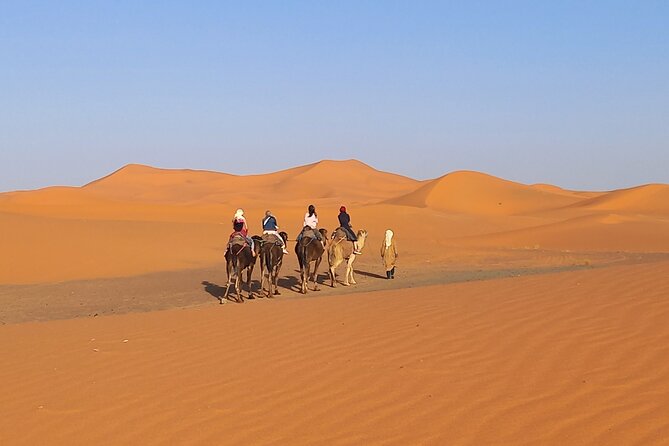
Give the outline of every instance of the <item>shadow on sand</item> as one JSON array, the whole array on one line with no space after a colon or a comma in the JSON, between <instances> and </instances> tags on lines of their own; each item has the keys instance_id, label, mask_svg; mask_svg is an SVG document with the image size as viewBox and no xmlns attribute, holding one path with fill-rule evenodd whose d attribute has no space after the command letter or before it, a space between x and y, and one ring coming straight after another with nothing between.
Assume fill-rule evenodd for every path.
<instances>
[{"instance_id":1,"label":"shadow on sand","mask_svg":"<svg viewBox=\"0 0 669 446\"><path fill-rule=\"evenodd\" d=\"M223 303L226 287L215 284L205 280L200 283L204 286L204 291L209 294L221 303ZM265 296L260 294L260 282L256 280L251 280L251 289L254 293L250 300L260 297L264 297ZM231 302L235 302L236 292L233 282L230 286L230 291L226 300ZM249 300L248 291L245 284L241 283L241 290L244 300Z\"/></svg>"},{"instance_id":2,"label":"shadow on sand","mask_svg":"<svg viewBox=\"0 0 669 446\"><path fill-rule=\"evenodd\" d=\"M300 281L300 270L292 270L298 275L287 275L278 278L278 288L282 290L288 290L299 294L301 290ZM205 280L200 283L204 286L204 291L220 302L222 301L225 293L226 287ZM252 280L251 286L254 294L253 300L257 298L262 298L266 297L265 293L260 288L260 280ZM330 278L328 272L322 272L317 275L317 283L321 286L330 286ZM354 270L355 273L363 276L380 279L387 278L378 274L359 270ZM233 283L232 283L230 292L226 300L232 302L236 302L235 298L236 296ZM245 300L248 300L248 292L242 283L242 291Z\"/></svg>"},{"instance_id":3,"label":"shadow on sand","mask_svg":"<svg viewBox=\"0 0 669 446\"><path fill-rule=\"evenodd\" d=\"M382 279L386 279L386 277L378 274L364 271L360 270L355 270L354 268L354 273L363 276L374 278Z\"/></svg>"},{"instance_id":4,"label":"shadow on sand","mask_svg":"<svg viewBox=\"0 0 669 446\"><path fill-rule=\"evenodd\" d=\"M287 276L286 278L294 281L291 284L290 289L299 293L301 290L301 286L300 270L294 270L297 274L297 276ZM323 286L328 285L329 287L329 272L318 273L316 280L319 286ZM280 277L279 282L280 286L282 281ZM295 286L293 289L293 285Z\"/></svg>"},{"instance_id":5,"label":"shadow on sand","mask_svg":"<svg viewBox=\"0 0 669 446\"><path fill-rule=\"evenodd\" d=\"M213 283L207 281L203 281L200 283L204 286L204 290L213 297L220 302L223 297L225 292L225 288ZM227 300L230 300L229 296Z\"/></svg>"},{"instance_id":6,"label":"shadow on sand","mask_svg":"<svg viewBox=\"0 0 669 446\"><path fill-rule=\"evenodd\" d=\"M298 276L286 276L282 277L279 277L277 281L279 287L281 288L290 290L296 292L300 292L300 280Z\"/></svg>"}]
</instances>

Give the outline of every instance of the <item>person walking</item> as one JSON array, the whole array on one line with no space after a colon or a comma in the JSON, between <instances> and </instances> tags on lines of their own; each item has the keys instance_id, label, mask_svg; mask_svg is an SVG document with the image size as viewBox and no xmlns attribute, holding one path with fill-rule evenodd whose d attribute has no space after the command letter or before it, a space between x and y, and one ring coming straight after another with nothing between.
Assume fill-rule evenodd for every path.
<instances>
[{"instance_id":1,"label":"person walking","mask_svg":"<svg viewBox=\"0 0 669 446\"><path fill-rule=\"evenodd\" d=\"M381 255L382 261L386 270L386 279L394 279L394 275L396 266L396 260L398 257L398 253L393 231L388 228L385 233L385 238L382 244L381 249Z\"/></svg>"}]
</instances>

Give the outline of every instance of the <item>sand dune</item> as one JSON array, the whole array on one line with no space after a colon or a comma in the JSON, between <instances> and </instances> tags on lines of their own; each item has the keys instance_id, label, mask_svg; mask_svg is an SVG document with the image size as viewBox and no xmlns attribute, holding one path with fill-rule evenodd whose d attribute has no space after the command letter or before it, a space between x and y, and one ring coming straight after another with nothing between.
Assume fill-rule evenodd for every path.
<instances>
[{"instance_id":1,"label":"sand dune","mask_svg":"<svg viewBox=\"0 0 669 446\"><path fill-rule=\"evenodd\" d=\"M533 184L531 187L541 191L562 195L574 198L592 198L606 194L606 192L584 191L576 191L564 189L557 186L543 183L539 183L537 184Z\"/></svg>"},{"instance_id":2,"label":"sand dune","mask_svg":"<svg viewBox=\"0 0 669 446\"><path fill-rule=\"evenodd\" d=\"M457 213L467 213L485 215L508 215L527 214L543 210L561 207L581 201L581 197L524 185L477 172L461 171L448 174L424 185L417 190L404 196L390 200L389 203L408 206L427 207Z\"/></svg>"},{"instance_id":3,"label":"sand dune","mask_svg":"<svg viewBox=\"0 0 669 446\"><path fill-rule=\"evenodd\" d=\"M371 201L375 202L413 190L420 185L418 181L398 175L381 172L355 160L341 162L331 161L323 161L310 166L307 170L291 175L284 181L278 184L277 191L280 195L312 197L319 198L335 198L349 202L360 202Z\"/></svg>"},{"instance_id":4,"label":"sand dune","mask_svg":"<svg viewBox=\"0 0 669 446\"><path fill-rule=\"evenodd\" d=\"M142 221L119 221L62 219L0 213L0 240L4 253L12 254L0 256L0 284L14 284L52 282L90 278L128 276L154 271L194 268L220 261L227 232L219 224Z\"/></svg>"},{"instance_id":5,"label":"sand dune","mask_svg":"<svg viewBox=\"0 0 669 446\"><path fill-rule=\"evenodd\" d=\"M262 215L269 207L278 216L281 227L293 237L300 230L307 204L316 203L323 228L335 229L339 205L349 206L355 227L369 229L373 245L379 242L385 229L392 228L409 243L403 243L405 252L415 258L442 256L452 246L492 246L496 249L538 247L545 249L653 252L666 250L669 223L666 219L669 185L653 185L603 193L575 192L544 184L528 186L475 172L455 172L433 180L422 182L378 170L357 161L324 161L268 174L243 176L207 171L162 169L132 164L82 187L57 187L0 194L0 210L3 241L13 255L1 260L0 283L30 283L132 275L183 268L211 266L218 261L230 227L229 218L237 207L245 208L252 233L259 233Z\"/></svg>"},{"instance_id":6,"label":"sand dune","mask_svg":"<svg viewBox=\"0 0 669 446\"><path fill-rule=\"evenodd\" d=\"M307 198L312 199L340 197L355 201L363 201L367 199L379 200L412 190L419 184L416 180L389 173L382 172L355 160L347 161L323 161L308 165L269 174L241 176L204 171L161 169L138 165L129 165L106 177L88 184L83 188L108 197L147 201L174 202L229 202L239 195L239 201L267 200L268 195L274 195L288 201Z\"/></svg>"},{"instance_id":7,"label":"sand dune","mask_svg":"<svg viewBox=\"0 0 669 446\"><path fill-rule=\"evenodd\" d=\"M188 202L198 198L205 197L217 190L229 191L233 190L232 184L236 176L223 173L193 170L165 169L160 169L142 165L130 164L107 176L83 186L83 189L106 197L127 200L152 201L178 203Z\"/></svg>"},{"instance_id":8,"label":"sand dune","mask_svg":"<svg viewBox=\"0 0 669 446\"><path fill-rule=\"evenodd\" d=\"M471 237L464 239L464 245L487 246L499 246L520 248L595 251L661 252L669 252L669 222L654 219L622 214L599 214L575 218L554 223L493 234Z\"/></svg>"},{"instance_id":9,"label":"sand dune","mask_svg":"<svg viewBox=\"0 0 669 446\"><path fill-rule=\"evenodd\" d=\"M264 302L66 321L0 326L0 355L10 359L0 370L0 432L4 445L61 444L329 444L590 445L594 444L663 445L669 433L668 361L669 263L652 264L425 288L304 300Z\"/></svg>"},{"instance_id":10,"label":"sand dune","mask_svg":"<svg viewBox=\"0 0 669 446\"><path fill-rule=\"evenodd\" d=\"M594 210L621 212L626 212L653 215L669 216L669 185L661 184L650 184L628 189L617 190L579 203L576 206Z\"/></svg>"}]
</instances>

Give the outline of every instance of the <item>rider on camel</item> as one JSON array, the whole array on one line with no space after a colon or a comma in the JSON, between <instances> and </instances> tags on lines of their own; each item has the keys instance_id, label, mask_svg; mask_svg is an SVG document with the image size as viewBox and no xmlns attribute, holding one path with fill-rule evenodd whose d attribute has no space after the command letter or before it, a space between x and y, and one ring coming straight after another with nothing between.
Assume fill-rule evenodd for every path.
<instances>
[{"instance_id":1,"label":"rider on camel","mask_svg":"<svg viewBox=\"0 0 669 446\"><path fill-rule=\"evenodd\" d=\"M251 250L253 257L257 256L254 249L254 244L252 238L248 236L248 228L243 209L237 209L233 218L233 228L234 232L230 236L228 246L228 251L230 246L230 241L237 236L241 236L245 239Z\"/></svg>"},{"instance_id":2,"label":"rider on camel","mask_svg":"<svg viewBox=\"0 0 669 446\"><path fill-rule=\"evenodd\" d=\"M318 223L318 219L315 207L314 205L309 205L308 211L305 215L303 225L303 229L297 237L298 244L306 230L307 231L310 230L315 234L316 239L323 242L322 236L320 232L317 228Z\"/></svg>"},{"instance_id":3,"label":"rider on camel","mask_svg":"<svg viewBox=\"0 0 669 446\"><path fill-rule=\"evenodd\" d=\"M340 208L340 212L338 218L340 226L346 234L347 240L352 241L354 245L354 249L353 254L358 255L362 254L358 248L358 241L357 237L354 232L350 222L350 217L346 210L346 207L342 205Z\"/></svg>"},{"instance_id":4,"label":"rider on camel","mask_svg":"<svg viewBox=\"0 0 669 446\"><path fill-rule=\"evenodd\" d=\"M276 217L272 214L270 210L266 210L265 217L262 222L263 234L275 235L278 239L281 244L282 248L284 254L289 254L286 248L285 242L281 236L278 231L279 228L277 222Z\"/></svg>"}]
</instances>

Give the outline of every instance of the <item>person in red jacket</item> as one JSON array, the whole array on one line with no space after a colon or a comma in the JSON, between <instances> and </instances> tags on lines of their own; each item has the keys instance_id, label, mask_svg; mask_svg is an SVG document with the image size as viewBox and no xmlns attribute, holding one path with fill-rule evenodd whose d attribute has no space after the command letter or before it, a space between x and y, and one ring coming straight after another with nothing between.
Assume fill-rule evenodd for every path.
<instances>
[{"instance_id":1,"label":"person in red jacket","mask_svg":"<svg viewBox=\"0 0 669 446\"><path fill-rule=\"evenodd\" d=\"M254 248L254 244L252 238L248 236L248 227L244 213L243 209L237 209L233 218L233 233L230 235L229 242L236 236L239 235L243 236L246 240L251 250L252 255L255 257L256 255ZM228 248L229 250L229 243Z\"/></svg>"}]
</instances>

